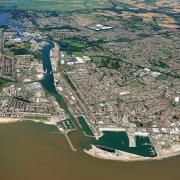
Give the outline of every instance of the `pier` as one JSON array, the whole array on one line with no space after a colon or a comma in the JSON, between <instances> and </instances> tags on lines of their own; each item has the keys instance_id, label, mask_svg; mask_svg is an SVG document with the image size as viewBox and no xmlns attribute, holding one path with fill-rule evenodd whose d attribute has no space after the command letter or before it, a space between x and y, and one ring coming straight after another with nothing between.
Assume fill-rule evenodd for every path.
<instances>
[{"instance_id":1,"label":"pier","mask_svg":"<svg viewBox=\"0 0 180 180\"><path fill-rule=\"evenodd\" d=\"M66 134L68 133L63 134L65 135L65 139L66 138L68 143L72 150L72 151L76 152L77 151L76 147L75 149L68 135Z\"/></svg>"},{"instance_id":2,"label":"pier","mask_svg":"<svg viewBox=\"0 0 180 180\"><path fill-rule=\"evenodd\" d=\"M127 135L129 139L129 147L136 147L136 139L135 135L131 132L127 132Z\"/></svg>"}]
</instances>

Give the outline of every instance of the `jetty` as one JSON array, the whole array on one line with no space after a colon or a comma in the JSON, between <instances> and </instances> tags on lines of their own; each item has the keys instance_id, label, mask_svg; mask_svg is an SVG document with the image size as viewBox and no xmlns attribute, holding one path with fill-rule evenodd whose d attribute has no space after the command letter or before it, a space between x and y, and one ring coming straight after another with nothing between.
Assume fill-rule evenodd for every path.
<instances>
[{"instance_id":1,"label":"jetty","mask_svg":"<svg viewBox=\"0 0 180 180\"><path fill-rule=\"evenodd\" d=\"M75 149L67 133L64 133L65 137L66 138L68 143L72 150L72 151L76 152L77 151L76 147Z\"/></svg>"}]
</instances>

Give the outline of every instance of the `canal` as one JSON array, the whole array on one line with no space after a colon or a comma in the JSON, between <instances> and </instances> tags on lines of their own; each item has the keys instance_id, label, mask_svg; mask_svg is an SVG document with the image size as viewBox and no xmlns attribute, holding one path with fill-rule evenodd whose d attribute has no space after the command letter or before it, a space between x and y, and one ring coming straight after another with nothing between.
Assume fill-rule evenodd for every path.
<instances>
[{"instance_id":1,"label":"canal","mask_svg":"<svg viewBox=\"0 0 180 180\"><path fill-rule=\"evenodd\" d=\"M69 116L72 116L69 110L68 111L68 107L63 98L57 91L54 84L54 77L52 72L52 68L50 58L50 51L54 46L52 42L50 42L45 46L44 46L41 52L41 57L43 65L43 69L46 74L44 76L43 81L42 79L41 83L43 87L48 93L54 97L59 104L65 111Z\"/></svg>"}]
</instances>

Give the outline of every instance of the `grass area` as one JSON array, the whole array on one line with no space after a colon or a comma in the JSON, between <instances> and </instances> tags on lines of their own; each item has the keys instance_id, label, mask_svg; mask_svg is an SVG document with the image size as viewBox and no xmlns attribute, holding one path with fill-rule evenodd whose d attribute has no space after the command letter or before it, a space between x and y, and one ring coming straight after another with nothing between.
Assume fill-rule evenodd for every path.
<instances>
[{"instance_id":1,"label":"grass area","mask_svg":"<svg viewBox=\"0 0 180 180\"><path fill-rule=\"evenodd\" d=\"M163 74L159 75L156 79L157 80L167 80L168 78L169 77L165 74Z\"/></svg>"},{"instance_id":2,"label":"grass area","mask_svg":"<svg viewBox=\"0 0 180 180\"><path fill-rule=\"evenodd\" d=\"M115 3L117 7L130 8L131 6L132 5L121 2L117 2Z\"/></svg>"},{"instance_id":3,"label":"grass area","mask_svg":"<svg viewBox=\"0 0 180 180\"><path fill-rule=\"evenodd\" d=\"M55 11L53 10L60 11L67 11L80 10L92 8L110 8L112 7L112 3L108 0L100 0L102 1L94 0L0 0L1 6L4 6L6 10L7 9L12 9L16 8L20 10L31 10L50 11Z\"/></svg>"},{"instance_id":4,"label":"grass area","mask_svg":"<svg viewBox=\"0 0 180 180\"><path fill-rule=\"evenodd\" d=\"M5 45L4 54L9 56L20 55L24 55L31 54L30 49L30 43L26 42L17 43L11 44L11 42L6 41Z\"/></svg>"},{"instance_id":5,"label":"grass area","mask_svg":"<svg viewBox=\"0 0 180 180\"><path fill-rule=\"evenodd\" d=\"M35 59L41 59L41 53L38 49L37 51L34 51L33 54Z\"/></svg>"},{"instance_id":6,"label":"grass area","mask_svg":"<svg viewBox=\"0 0 180 180\"><path fill-rule=\"evenodd\" d=\"M160 48L161 52L170 57L172 56L172 54L171 49L167 48L161 48L161 50Z\"/></svg>"},{"instance_id":7,"label":"grass area","mask_svg":"<svg viewBox=\"0 0 180 180\"><path fill-rule=\"evenodd\" d=\"M108 42L108 38L105 36L100 36L99 38L98 36L98 41L102 43L104 43Z\"/></svg>"},{"instance_id":8,"label":"grass area","mask_svg":"<svg viewBox=\"0 0 180 180\"><path fill-rule=\"evenodd\" d=\"M3 50L4 55L6 55L12 57L14 56L14 52L9 49L4 49L6 50Z\"/></svg>"},{"instance_id":9,"label":"grass area","mask_svg":"<svg viewBox=\"0 0 180 180\"><path fill-rule=\"evenodd\" d=\"M140 88L144 85L138 80L133 80L130 84L131 87L134 88Z\"/></svg>"},{"instance_id":10,"label":"grass area","mask_svg":"<svg viewBox=\"0 0 180 180\"><path fill-rule=\"evenodd\" d=\"M119 36L121 37L117 37L119 38L115 41L120 42L129 42L129 44L132 40L127 37Z\"/></svg>"},{"instance_id":11,"label":"grass area","mask_svg":"<svg viewBox=\"0 0 180 180\"><path fill-rule=\"evenodd\" d=\"M12 41L5 40L4 43L4 48L11 48L15 46Z\"/></svg>"},{"instance_id":12,"label":"grass area","mask_svg":"<svg viewBox=\"0 0 180 180\"><path fill-rule=\"evenodd\" d=\"M72 48L77 49L82 49L86 47L86 45L82 42L78 40L72 39L65 39L60 42L65 45L65 47L66 45L68 49L69 48L74 49Z\"/></svg>"},{"instance_id":13,"label":"grass area","mask_svg":"<svg viewBox=\"0 0 180 180\"><path fill-rule=\"evenodd\" d=\"M28 115L23 117L26 119L36 120L45 121L49 121L49 117L45 116L34 116Z\"/></svg>"},{"instance_id":14,"label":"grass area","mask_svg":"<svg viewBox=\"0 0 180 180\"><path fill-rule=\"evenodd\" d=\"M124 99L123 99L119 97L117 98L117 102L119 105L124 103L125 102Z\"/></svg>"},{"instance_id":15,"label":"grass area","mask_svg":"<svg viewBox=\"0 0 180 180\"><path fill-rule=\"evenodd\" d=\"M73 90L77 91L77 90L73 83L67 74L64 74L64 77Z\"/></svg>"},{"instance_id":16,"label":"grass area","mask_svg":"<svg viewBox=\"0 0 180 180\"><path fill-rule=\"evenodd\" d=\"M14 54L15 55L25 55L30 54L30 51L28 49L24 48L13 48L15 49L11 50Z\"/></svg>"},{"instance_id":17,"label":"grass area","mask_svg":"<svg viewBox=\"0 0 180 180\"><path fill-rule=\"evenodd\" d=\"M84 40L76 39L62 39L64 40L60 41L61 50L66 51L67 53L67 54L76 56L80 57L84 56L84 50L87 46Z\"/></svg>"},{"instance_id":18,"label":"grass area","mask_svg":"<svg viewBox=\"0 0 180 180\"><path fill-rule=\"evenodd\" d=\"M91 56L92 62L93 62L99 67L106 67L112 69L118 69L120 66L117 59L105 56Z\"/></svg>"},{"instance_id":19,"label":"grass area","mask_svg":"<svg viewBox=\"0 0 180 180\"><path fill-rule=\"evenodd\" d=\"M168 64L167 64L164 62L160 60L152 60L148 62L152 65L152 66L156 68L156 67L161 68L168 68L169 67Z\"/></svg>"},{"instance_id":20,"label":"grass area","mask_svg":"<svg viewBox=\"0 0 180 180\"><path fill-rule=\"evenodd\" d=\"M77 52L72 52L72 55L79 57L83 57L84 56L84 52L80 51L75 51Z\"/></svg>"},{"instance_id":21,"label":"grass area","mask_svg":"<svg viewBox=\"0 0 180 180\"><path fill-rule=\"evenodd\" d=\"M19 48L30 49L31 47L30 43L28 42L23 42L19 43L17 47Z\"/></svg>"},{"instance_id":22,"label":"grass area","mask_svg":"<svg viewBox=\"0 0 180 180\"><path fill-rule=\"evenodd\" d=\"M14 43L10 41L5 41L4 45L5 49L4 47L4 53L5 55L13 57L13 56L18 55L27 55L31 54L34 55L35 60L36 59L40 59L41 57L41 51L37 50L32 52L31 50L31 46L30 42L22 42Z\"/></svg>"},{"instance_id":23,"label":"grass area","mask_svg":"<svg viewBox=\"0 0 180 180\"><path fill-rule=\"evenodd\" d=\"M129 28L133 31L140 30L142 30L146 27L148 27L152 25L149 23L145 23L143 20L143 18L136 16L133 15L131 18L132 19L127 20L123 20L123 25L126 29L130 29Z\"/></svg>"},{"instance_id":24,"label":"grass area","mask_svg":"<svg viewBox=\"0 0 180 180\"><path fill-rule=\"evenodd\" d=\"M12 83L10 81L6 81L6 80L0 78L0 89L10 86Z\"/></svg>"},{"instance_id":25,"label":"grass area","mask_svg":"<svg viewBox=\"0 0 180 180\"><path fill-rule=\"evenodd\" d=\"M100 36L98 40L94 41L92 41L88 40L87 36L78 36L80 37L67 38L61 39L60 42L60 46L61 50L66 52L69 55L73 55L81 57L83 56L85 51L87 50L88 52L88 48L90 48L94 50L94 51L98 51L102 50L101 44L105 43L107 39L107 37L105 36Z\"/></svg>"}]
</instances>

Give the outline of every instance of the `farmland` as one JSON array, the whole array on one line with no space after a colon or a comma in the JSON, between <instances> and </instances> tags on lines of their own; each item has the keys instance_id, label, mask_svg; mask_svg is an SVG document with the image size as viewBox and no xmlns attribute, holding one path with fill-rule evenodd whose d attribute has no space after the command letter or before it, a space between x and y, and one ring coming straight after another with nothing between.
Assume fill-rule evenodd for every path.
<instances>
[{"instance_id":1,"label":"farmland","mask_svg":"<svg viewBox=\"0 0 180 180\"><path fill-rule=\"evenodd\" d=\"M48 11L55 10L60 11L77 10L81 10L91 8L111 8L112 6L111 2L108 0L101 0L100 2L96 0L45 0L47 1L39 0L35 0L37 1L31 0L14 0L8 1L4 0L0 0L1 4L1 7L5 7L5 9L10 9L15 7L16 9L27 10L37 10L42 11L46 10Z\"/></svg>"}]
</instances>

